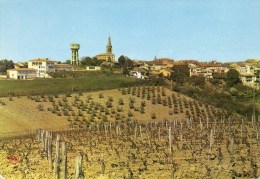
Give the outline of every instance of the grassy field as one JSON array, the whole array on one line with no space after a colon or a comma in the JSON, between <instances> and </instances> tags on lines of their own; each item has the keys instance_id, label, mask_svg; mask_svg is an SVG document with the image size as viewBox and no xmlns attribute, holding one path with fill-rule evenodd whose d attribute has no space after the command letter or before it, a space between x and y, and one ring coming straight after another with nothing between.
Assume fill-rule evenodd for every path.
<instances>
[{"instance_id":1,"label":"grassy field","mask_svg":"<svg viewBox=\"0 0 260 179\"><path fill-rule=\"evenodd\" d=\"M132 86L136 84L136 80L132 78L121 76L99 76L95 77L91 76L87 76L89 77L75 78L46 79L29 80L23 81L25 80L0 80L0 96L7 96L11 94L17 95L40 94L45 94L64 93L72 90L75 91L81 91L79 90L88 91L101 90L108 89L112 89L121 87Z\"/></svg>"}]
</instances>

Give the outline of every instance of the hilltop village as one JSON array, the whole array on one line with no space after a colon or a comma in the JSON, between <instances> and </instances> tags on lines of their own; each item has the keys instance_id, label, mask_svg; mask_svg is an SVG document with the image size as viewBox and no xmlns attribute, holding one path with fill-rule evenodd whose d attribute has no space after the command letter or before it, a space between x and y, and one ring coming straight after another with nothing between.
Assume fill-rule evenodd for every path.
<instances>
[{"instance_id":1,"label":"hilltop village","mask_svg":"<svg viewBox=\"0 0 260 179\"><path fill-rule=\"evenodd\" d=\"M7 64L8 60L0 60L1 79L15 79L21 80L43 78L52 78L56 72L77 71L100 71L109 70L114 74L118 74L130 76L139 79L149 79L158 76L170 79L173 75L179 69L186 71L188 77L199 77L205 80L217 80L226 78L226 75L229 70L234 70L238 73L240 82L244 85L259 89L260 73L260 60L254 59L249 59L243 62L222 63L217 61L203 62L195 60L181 60L177 61L171 58L155 58L151 60L141 60L131 59L126 56L122 55L116 61L113 51L111 40L109 35L105 52L92 57L86 57L86 56L79 58L80 44L75 43L70 45L71 53L71 59L63 62L49 58L36 58L25 62L15 63L7 67L6 62Z\"/></svg>"}]
</instances>

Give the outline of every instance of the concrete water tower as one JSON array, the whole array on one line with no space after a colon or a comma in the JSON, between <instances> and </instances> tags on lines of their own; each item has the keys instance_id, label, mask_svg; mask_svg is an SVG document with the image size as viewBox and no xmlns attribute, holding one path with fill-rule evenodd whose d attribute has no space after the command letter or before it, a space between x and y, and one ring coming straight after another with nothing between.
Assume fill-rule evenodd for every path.
<instances>
[{"instance_id":1,"label":"concrete water tower","mask_svg":"<svg viewBox=\"0 0 260 179\"><path fill-rule=\"evenodd\" d=\"M74 65L79 65L79 58L78 51L80 48L80 44L76 44L74 43L70 45L71 51L72 51L72 55L71 64Z\"/></svg>"}]
</instances>

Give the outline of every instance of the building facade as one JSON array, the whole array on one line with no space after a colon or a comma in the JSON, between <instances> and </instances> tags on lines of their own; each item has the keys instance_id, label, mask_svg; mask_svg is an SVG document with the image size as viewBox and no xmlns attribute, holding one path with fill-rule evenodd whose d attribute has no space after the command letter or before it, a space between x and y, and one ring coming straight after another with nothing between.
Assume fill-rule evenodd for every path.
<instances>
[{"instance_id":1,"label":"building facade","mask_svg":"<svg viewBox=\"0 0 260 179\"><path fill-rule=\"evenodd\" d=\"M50 66L49 69L49 71L55 72L56 71L73 71L74 69L75 68L71 65L67 64L55 64L54 66Z\"/></svg>"},{"instance_id":2,"label":"building facade","mask_svg":"<svg viewBox=\"0 0 260 179\"><path fill-rule=\"evenodd\" d=\"M100 71L101 69L101 67L99 66L87 66L86 69L88 71Z\"/></svg>"},{"instance_id":3,"label":"building facade","mask_svg":"<svg viewBox=\"0 0 260 179\"><path fill-rule=\"evenodd\" d=\"M35 59L28 61L28 68L31 68L37 70L37 72L36 76L39 77L43 78L47 78L50 76L46 73L49 71L53 71L52 70L57 62L58 61L50 60L47 58L37 58L39 59Z\"/></svg>"},{"instance_id":4,"label":"building facade","mask_svg":"<svg viewBox=\"0 0 260 179\"><path fill-rule=\"evenodd\" d=\"M37 71L36 69L28 68L19 68L17 69L11 69L7 70L7 78L14 79L28 79L35 78L37 75Z\"/></svg>"}]
</instances>

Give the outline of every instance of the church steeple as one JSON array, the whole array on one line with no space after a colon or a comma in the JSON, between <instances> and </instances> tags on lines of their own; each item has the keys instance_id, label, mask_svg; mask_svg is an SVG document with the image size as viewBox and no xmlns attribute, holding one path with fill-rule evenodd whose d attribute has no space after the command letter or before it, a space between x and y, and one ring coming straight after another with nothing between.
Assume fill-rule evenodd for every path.
<instances>
[{"instance_id":1,"label":"church steeple","mask_svg":"<svg viewBox=\"0 0 260 179\"><path fill-rule=\"evenodd\" d=\"M106 49L107 54L108 53L112 53L112 46L110 36L109 34L108 41Z\"/></svg>"}]
</instances>

